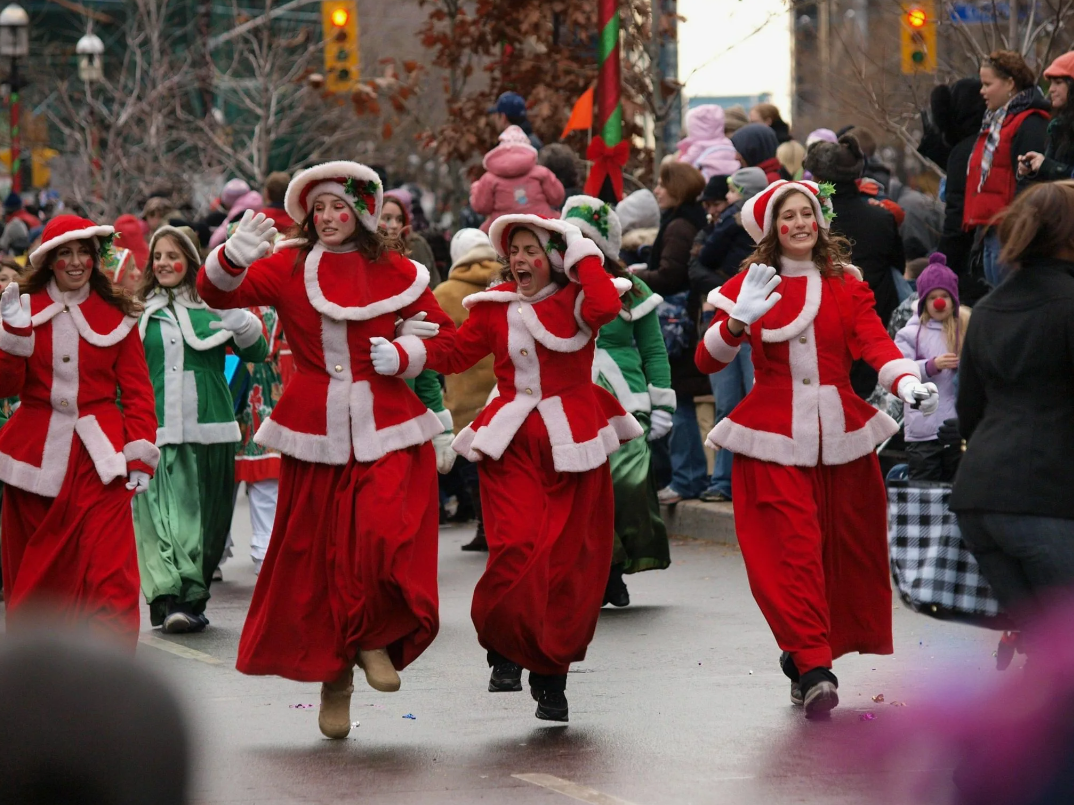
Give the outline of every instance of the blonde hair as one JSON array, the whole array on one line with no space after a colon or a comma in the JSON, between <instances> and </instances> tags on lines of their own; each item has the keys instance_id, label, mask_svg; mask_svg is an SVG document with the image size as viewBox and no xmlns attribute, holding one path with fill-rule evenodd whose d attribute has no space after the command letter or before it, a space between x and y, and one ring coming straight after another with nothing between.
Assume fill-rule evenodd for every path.
<instances>
[{"instance_id":1,"label":"blonde hair","mask_svg":"<svg viewBox=\"0 0 1074 805\"><path fill-rule=\"evenodd\" d=\"M806 154L806 149L799 143L793 140L781 144L777 149L776 156L782 167L791 175L792 179L799 179L803 174L803 166Z\"/></svg>"},{"instance_id":2,"label":"blonde hair","mask_svg":"<svg viewBox=\"0 0 1074 805\"><path fill-rule=\"evenodd\" d=\"M972 310L968 306L960 305L958 309L958 317L953 315L946 318L941 324L947 346L950 351L957 356L960 356ZM919 318L922 326L931 320L926 304Z\"/></svg>"}]
</instances>

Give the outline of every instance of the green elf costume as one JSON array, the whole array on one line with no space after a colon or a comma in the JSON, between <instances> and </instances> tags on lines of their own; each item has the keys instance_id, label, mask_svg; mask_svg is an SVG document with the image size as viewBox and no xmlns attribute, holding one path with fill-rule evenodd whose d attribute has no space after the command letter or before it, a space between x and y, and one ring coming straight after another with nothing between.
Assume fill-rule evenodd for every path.
<instances>
[{"instance_id":1,"label":"green elf costume","mask_svg":"<svg viewBox=\"0 0 1074 805\"><path fill-rule=\"evenodd\" d=\"M593 368L593 381L616 396L621 405L644 427L649 438L630 441L609 457L615 496L615 544L604 604L629 605L629 596L622 575L669 567L670 551L666 528L660 514L655 480L652 474L650 442L668 433L676 403L667 352L655 310L663 299L636 277L631 277L634 287L623 296L623 307L618 318L599 329ZM567 199L560 217L575 225L605 253L607 262L618 263L622 237L621 223L611 206L595 197L580 195Z\"/></svg>"},{"instance_id":2,"label":"green elf costume","mask_svg":"<svg viewBox=\"0 0 1074 805\"><path fill-rule=\"evenodd\" d=\"M190 236L175 227L165 226L155 232L149 248L154 264L159 239L167 235L179 246L187 264L185 275L176 287L164 288L152 283L139 324L156 401L158 427L156 443L161 453L158 469L146 493L134 500L134 516L142 590L150 606L151 623L167 632L201 631L209 622L204 616L212 574L221 559L231 522L236 446L241 437L224 371L228 348L245 362L263 362L269 353L259 318L244 310L215 312L197 298L194 283L201 260Z\"/></svg>"}]
</instances>

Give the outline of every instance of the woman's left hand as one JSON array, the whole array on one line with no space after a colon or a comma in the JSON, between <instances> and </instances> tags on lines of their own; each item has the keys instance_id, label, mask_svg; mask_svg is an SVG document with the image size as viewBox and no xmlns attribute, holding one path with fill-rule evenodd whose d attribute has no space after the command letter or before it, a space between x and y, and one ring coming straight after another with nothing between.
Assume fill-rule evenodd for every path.
<instances>
[{"instance_id":1,"label":"woman's left hand","mask_svg":"<svg viewBox=\"0 0 1074 805\"><path fill-rule=\"evenodd\" d=\"M144 493L148 488L150 480L150 475L144 471L136 470L132 470L129 474L129 479L126 485L127 491L132 491L136 494Z\"/></svg>"},{"instance_id":2,"label":"woman's left hand","mask_svg":"<svg viewBox=\"0 0 1074 805\"><path fill-rule=\"evenodd\" d=\"M394 376L399 373L400 363L399 353L393 343L382 337L374 337L370 339L372 347L370 353L374 369L378 374L386 376Z\"/></svg>"},{"instance_id":3,"label":"woman's left hand","mask_svg":"<svg viewBox=\"0 0 1074 805\"><path fill-rule=\"evenodd\" d=\"M923 415L930 416L937 410L939 403L939 394L937 386L933 383L921 383L914 377L904 377L900 382L898 388L898 395L903 401L920 410Z\"/></svg>"},{"instance_id":4,"label":"woman's left hand","mask_svg":"<svg viewBox=\"0 0 1074 805\"><path fill-rule=\"evenodd\" d=\"M445 431L433 437L432 441L436 456L438 473L442 475L448 474L451 470L458 455L451 446L454 440L454 433Z\"/></svg>"},{"instance_id":5,"label":"woman's left hand","mask_svg":"<svg viewBox=\"0 0 1074 805\"><path fill-rule=\"evenodd\" d=\"M435 338L439 334L440 326L438 323L425 321L427 313L423 311L410 318L400 321L396 327L396 338L406 335L411 335L423 339Z\"/></svg>"}]
</instances>

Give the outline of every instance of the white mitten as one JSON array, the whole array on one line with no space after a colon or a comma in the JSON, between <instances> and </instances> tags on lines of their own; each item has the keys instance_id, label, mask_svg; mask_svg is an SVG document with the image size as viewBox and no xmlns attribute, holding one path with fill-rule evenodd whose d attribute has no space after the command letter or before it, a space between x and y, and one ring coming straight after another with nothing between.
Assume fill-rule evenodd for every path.
<instances>
[{"instance_id":1,"label":"white mitten","mask_svg":"<svg viewBox=\"0 0 1074 805\"><path fill-rule=\"evenodd\" d=\"M730 317L749 325L754 324L772 309L781 299L781 294L773 293L782 280L775 268L762 264L755 263L750 265L745 278L741 286Z\"/></svg>"},{"instance_id":2,"label":"white mitten","mask_svg":"<svg viewBox=\"0 0 1074 805\"><path fill-rule=\"evenodd\" d=\"M407 320L401 320L396 326L396 338L406 335L412 335L422 339L428 339L436 337L439 333L440 325L434 322L429 322L425 320L427 316L426 312L420 312Z\"/></svg>"},{"instance_id":3,"label":"white mitten","mask_svg":"<svg viewBox=\"0 0 1074 805\"><path fill-rule=\"evenodd\" d=\"M150 475L144 471L136 470L132 470L129 474L129 479L126 485L126 490L133 491L137 494L144 493L148 488L150 480Z\"/></svg>"},{"instance_id":4,"label":"white mitten","mask_svg":"<svg viewBox=\"0 0 1074 805\"><path fill-rule=\"evenodd\" d=\"M911 406L919 409L923 415L930 416L937 410L939 403L939 392L935 383L921 383L910 375L902 379L899 383L897 391L899 398Z\"/></svg>"},{"instance_id":5,"label":"white mitten","mask_svg":"<svg viewBox=\"0 0 1074 805\"><path fill-rule=\"evenodd\" d=\"M244 333L256 327L260 328L260 323L256 316L248 311L241 309L229 309L216 311L221 321L214 321L209 323L210 329L218 330L224 329L237 334Z\"/></svg>"},{"instance_id":6,"label":"white mitten","mask_svg":"<svg viewBox=\"0 0 1074 805\"><path fill-rule=\"evenodd\" d=\"M270 252L277 234L273 220L260 213L254 214L252 210L246 210L236 230L226 242L224 247L226 258L237 267L247 267Z\"/></svg>"},{"instance_id":7,"label":"white mitten","mask_svg":"<svg viewBox=\"0 0 1074 805\"><path fill-rule=\"evenodd\" d=\"M436 456L437 466L437 470L439 474L444 475L448 474L451 470L458 454L452 448L452 444L454 440L454 434L450 432L443 432L433 437L432 441Z\"/></svg>"},{"instance_id":8,"label":"white mitten","mask_svg":"<svg viewBox=\"0 0 1074 805\"><path fill-rule=\"evenodd\" d=\"M0 319L10 328L25 328L31 326L31 311L30 298L28 294L20 294L19 283L11 282L0 297Z\"/></svg>"},{"instance_id":9,"label":"white mitten","mask_svg":"<svg viewBox=\"0 0 1074 805\"><path fill-rule=\"evenodd\" d=\"M671 432L673 421L672 415L666 411L657 409L652 411L650 418L650 431L648 437L648 441L654 441L659 439Z\"/></svg>"},{"instance_id":10,"label":"white mitten","mask_svg":"<svg viewBox=\"0 0 1074 805\"><path fill-rule=\"evenodd\" d=\"M382 337L374 337L370 339L372 345L371 350L371 358L374 369L378 374L386 376L394 376L398 374L400 366L400 360L398 352L393 343Z\"/></svg>"}]
</instances>

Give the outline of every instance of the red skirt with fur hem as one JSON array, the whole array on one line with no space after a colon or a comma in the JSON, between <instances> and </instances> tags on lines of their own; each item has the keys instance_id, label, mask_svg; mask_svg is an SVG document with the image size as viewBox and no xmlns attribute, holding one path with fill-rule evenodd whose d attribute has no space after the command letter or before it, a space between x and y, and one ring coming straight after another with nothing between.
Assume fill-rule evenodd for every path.
<instances>
[{"instance_id":1,"label":"red skirt with fur hem","mask_svg":"<svg viewBox=\"0 0 1074 805\"><path fill-rule=\"evenodd\" d=\"M557 472L554 468L551 443L541 415L532 411L498 461L483 459L479 464L483 518L490 553L486 570L475 589L471 614L481 645L540 674L566 674L570 663L583 660L597 625L609 570L613 546L614 500L609 463L584 472Z\"/></svg>"},{"instance_id":2,"label":"red skirt with fur hem","mask_svg":"<svg viewBox=\"0 0 1074 805\"><path fill-rule=\"evenodd\" d=\"M438 486L433 445L427 443L391 452L373 462L332 465L305 462L286 456L282 457L277 513L271 539L240 641L237 668L245 674L276 675L303 682L332 681L353 665L358 650L386 648L396 669L407 667L430 645L438 630L437 558L438 542Z\"/></svg>"},{"instance_id":3,"label":"red skirt with fur hem","mask_svg":"<svg viewBox=\"0 0 1074 805\"><path fill-rule=\"evenodd\" d=\"M87 626L91 631L116 640L133 652L139 633L139 574L131 504L133 493L125 488L125 477L103 484L96 468L80 437L74 437L66 474L57 498L39 496L8 484L3 490L2 525L2 564L8 628L13 631L36 623L36 617L55 618L68 627Z\"/></svg>"}]
</instances>

